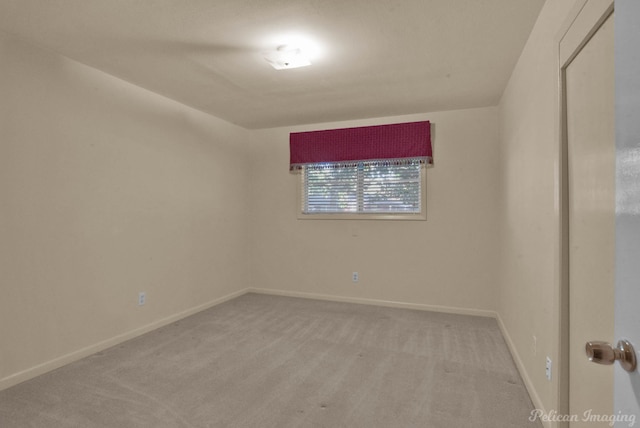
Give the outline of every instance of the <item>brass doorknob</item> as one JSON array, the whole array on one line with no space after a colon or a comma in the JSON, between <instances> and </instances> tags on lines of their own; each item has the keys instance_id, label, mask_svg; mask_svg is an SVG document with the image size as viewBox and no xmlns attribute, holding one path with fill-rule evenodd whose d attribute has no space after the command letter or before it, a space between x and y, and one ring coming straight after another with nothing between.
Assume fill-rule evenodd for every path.
<instances>
[{"instance_id":1,"label":"brass doorknob","mask_svg":"<svg viewBox=\"0 0 640 428\"><path fill-rule=\"evenodd\" d=\"M611 365L617 360L626 371L632 372L636 369L637 365L635 350L629 341L625 340L620 340L615 349L608 342L597 341L587 342L585 348L588 359L595 363L607 365Z\"/></svg>"}]
</instances>

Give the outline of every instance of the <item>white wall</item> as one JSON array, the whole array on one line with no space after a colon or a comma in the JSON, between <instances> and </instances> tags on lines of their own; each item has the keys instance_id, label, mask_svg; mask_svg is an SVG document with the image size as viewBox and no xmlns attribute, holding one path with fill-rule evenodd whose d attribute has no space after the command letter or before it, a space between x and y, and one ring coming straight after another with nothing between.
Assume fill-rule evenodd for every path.
<instances>
[{"instance_id":1,"label":"white wall","mask_svg":"<svg viewBox=\"0 0 640 428\"><path fill-rule=\"evenodd\" d=\"M498 310L517 362L533 395L534 404L549 411L558 409L559 400L558 365L554 366L552 382L545 378L545 359L548 355L556 364L559 360L560 320L559 316L560 270L559 164L560 160L559 79L558 48L559 36L576 2L564 0L547 0L513 73L499 105L501 152L500 207L496 214L500 216L502 251L500 258L500 272ZM534 335L538 341L534 349Z\"/></svg>"},{"instance_id":2,"label":"white wall","mask_svg":"<svg viewBox=\"0 0 640 428\"><path fill-rule=\"evenodd\" d=\"M280 128L256 131L253 147L253 174L251 226L252 282L254 287L268 290L384 302L397 302L432 307L436 309L449 308L478 311L495 310L498 254L498 222L495 215L498 191L498 132L496 107L407 116L311 125L293 128ZM288 171L289 132L403 122L429 119L434 127L434 168L427 168L427 221L315 220L297 220L297 197L299 176ZM350 278L353 271L359 271L360 279L355 285Z\"/></svg>"},{"instance_id":3,"label":"white wall","mask_svg":"<svg viewBox=\"0 0 640 428\"><path fill-rule=\"evenodd\" d=\"M248 277L246 266L249 178L245 170L247 156L241 149L249 137L249 132L74 62L0 33L0 279L0 389L206 305L247 287ZM138 291L147 291L147 305L136 306Z\"/></svg>"}]
</instances>

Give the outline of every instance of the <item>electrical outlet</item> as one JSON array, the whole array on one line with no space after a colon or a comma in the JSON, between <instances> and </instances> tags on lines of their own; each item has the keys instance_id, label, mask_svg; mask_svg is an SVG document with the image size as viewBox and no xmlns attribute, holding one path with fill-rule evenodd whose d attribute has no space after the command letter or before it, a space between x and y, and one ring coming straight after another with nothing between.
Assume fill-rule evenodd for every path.
<instances>
[{"instance_id":1,"label":"electrical outlet","mask_svg":"<svg viewBox=\"0 0 640 428\"><path fill-rule=\"evenodd\" d=\"M359 273L357 272L353 272L352 275L352 280L355 284L356 283L359 281Z\"/></svg>"},{"instance_id":2,"label":"electrical outlet","mask_svg":"<svg viewBox=\"0 0 640 428\"><path fill-rule=\"evenodd\" d=\"M552 378L552 361L547 355L546 360L546 378L550 381Z\"/></svg>"},{"instance_id":3,"label":"electrical outlet","mask_svg":"<svg viewBox=\"0 0 640 428\"><path fill-rule=\"evenodd\" d=\"M138 297L138 305L141 306L145 304L146 302L146 293L144 292L139 292Z\"/></svg>"}]
</instances>

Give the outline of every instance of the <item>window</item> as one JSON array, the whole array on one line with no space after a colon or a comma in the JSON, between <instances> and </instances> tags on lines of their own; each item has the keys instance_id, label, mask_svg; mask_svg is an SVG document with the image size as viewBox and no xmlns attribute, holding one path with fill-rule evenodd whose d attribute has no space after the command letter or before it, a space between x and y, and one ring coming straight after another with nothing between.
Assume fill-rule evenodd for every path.
<instances>
[{"instance_id":1,"label":"window","mask_svg":"<svg viewBox=\"0 0 640 428\"><path fill-rule=\"evenodd\" d=\"M432 163L429 121L411 123L297 133L290 134L290 171L301 171L299 218L364 219L408 219L421 220L426 219L425 201L426 187L425 165Z\"/></svg>"},{"instance_id":2,"label":"window","mask_svg":"<svg viewBox=\"0 0 640 428\"><path fill-rule=\"evenodd\" d=\"M370 163L360 162L356 164L340 167L326 166L304 167L302 197L302 213L307 215L318 214L421 214L423 201L422 192L422 168L419 162L415 161L400 165Z\"/></svg>"}]
</instances>

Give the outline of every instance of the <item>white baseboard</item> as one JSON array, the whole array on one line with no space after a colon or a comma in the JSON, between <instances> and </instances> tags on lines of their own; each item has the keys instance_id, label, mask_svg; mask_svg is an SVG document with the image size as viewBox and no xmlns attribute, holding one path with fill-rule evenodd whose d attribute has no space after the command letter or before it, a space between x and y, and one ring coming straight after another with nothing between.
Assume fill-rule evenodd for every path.
<instances>
[{"instance_id":1,"label":"white baseboard","mask_svg":"<svg viewBox=\"0 0 640 428\"><path fill-rule=\"evenodd\" d=\"M508 331L499 313L496 313L496 319L500 329L519 372L535 408L541 410L545 415L547 413L541 400L522 361L513 341L510 336ZM547 428L551 428L556 426L549 421L542 421L543 425Z\"/></svg>"},{"instance_id":2,"label":"white baseboard","mask_svg":"<svg viewBox=\"0 0 640 428\"><path fill-rule=\"evenodd\" d=\"M232 293L162 319L158 320L146 325L91 345L19 372L6 377L0 380L0 391L71 363L103 350L111 347L179 320L227 301L245 294L247 289Z\"/></svg>"},{"instance_id":3,"label":"white baseboard","mask_svg":"<svg viewBox=\"0 0 640 428\"><path fill-rule=\"evenodd\" d=\"M496 318L497 314L493 311L467 308L452 307L435 305L418 304L374 299L339 296L283 290L256 288L249 288L245 291L261 294L265 294L292 297L296 297L321 300L373 305L378 306L402 308L465 315L478 316Z\"/></svg>"}]
</instances>

